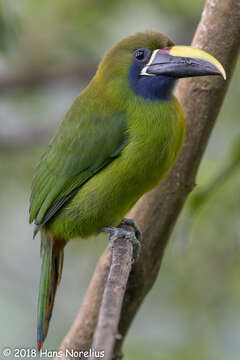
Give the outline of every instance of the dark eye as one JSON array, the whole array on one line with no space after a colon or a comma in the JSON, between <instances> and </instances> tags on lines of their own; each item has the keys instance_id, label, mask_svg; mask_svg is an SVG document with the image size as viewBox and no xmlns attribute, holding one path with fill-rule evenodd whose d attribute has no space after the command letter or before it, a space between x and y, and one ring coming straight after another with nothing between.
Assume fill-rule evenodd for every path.
<instances>
[{"instance_id":1,"label":"dark eye","mask_svg":"<svg viewBox=\"0 0 240 360\"><path fill-rule=\"evenodd\" d=\"M137 60L143 60L145 56L145 51L142 49L138 49L137 51L136 49L135 56Z\"/></svg>"},{"instance_id":2,"label":"dark eye","mask_svg":"<svg viewBox=\"0 0 240 360\"><path fill-rule=\"evenodd\" d=\"M133 54L134 58L139 62L144 63L148 61L151 55L152 51L150 49L146 48L140 48L136 50Z\"/></svg>"}]
</instances>

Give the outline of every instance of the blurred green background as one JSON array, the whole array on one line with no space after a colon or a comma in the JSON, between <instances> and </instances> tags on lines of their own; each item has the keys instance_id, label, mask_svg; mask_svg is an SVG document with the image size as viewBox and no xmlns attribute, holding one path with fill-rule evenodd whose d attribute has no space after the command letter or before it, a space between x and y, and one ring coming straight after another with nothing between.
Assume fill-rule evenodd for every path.
<instances>
[{"instance_id":1,"label":"blurred green background","mask_svg":"<svg viewBox=\"0 0 240 360\"><path fill-rule=\"evenodd\" d=\"M204 0L178 0L124 1L106 0L40 0L2 0L0 4L0 214L1 241L0 246L0 272L1 286L0 309L0 349L6 347L34 347L36 335L36 308L40 270L39 239L32 241L32 227L28 223L28 202L33 171L36 163L62 117L77 95L89 81L102 54L118 40L127 35L147 29L159 30L169 35L177 44L189 44L200 16ZM240 81L239 63L198 174L197 186L187 203L168 246L157 282L137 315L124 347L125 359L204 360L238 360L240 352L240 140L239 110ZM106 237L101 237L87 241L71 241L66 249L62 284L58 292L49 333L45 346L50 350L56 350L77 313L98 258L107 244Z\"/></svg>"}]
</instances>

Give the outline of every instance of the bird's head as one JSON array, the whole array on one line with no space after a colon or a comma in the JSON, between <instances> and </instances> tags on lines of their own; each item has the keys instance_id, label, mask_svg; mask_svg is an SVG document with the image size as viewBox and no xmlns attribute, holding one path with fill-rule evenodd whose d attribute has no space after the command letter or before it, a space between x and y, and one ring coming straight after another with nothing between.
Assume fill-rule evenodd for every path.
<instances>
[{"instance_id":1,"label":"bird's head","mask_svg":"<svg viewBox=\"0 0 240 360\"><path fill-rule=\"evenodd\" d=\"M158 32L147 31L142 33L137 33L120 41L104 55L96 74L95 79L102 83L110 96L116 97L132 94L154 101L161 100L169 100L173 89L177 79L187 77L211 75L221 75L225 80L226 76L223 66L212 56L205 51L188 46L175 46L173 42L165 35Z\"/></svg>"}]
</instances>

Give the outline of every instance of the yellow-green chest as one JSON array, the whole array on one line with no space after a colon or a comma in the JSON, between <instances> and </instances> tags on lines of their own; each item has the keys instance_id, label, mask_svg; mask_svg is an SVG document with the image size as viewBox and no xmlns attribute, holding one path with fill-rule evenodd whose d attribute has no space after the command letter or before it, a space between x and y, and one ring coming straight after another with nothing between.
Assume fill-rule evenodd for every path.
<instances>
[{"instance_id":1,"label":"yellow-green chest","mask_svg":"<svg viewBox=\"0 0 240 360\"><path fill-rule=\"evenodd\" d=\"M128 156L132 156L137 158L138 164L137 168L144 173L147 177L149 182L150 187L152 181L155 186L155 181L159 182L166 172L171 168L179 153L183 142L185 131L185 122L182 108L175 97L172 101L166 102L157 102L149 104L149 108L144 102L140 106L138 105L129 117L129 130L131 139L130 146L128 150Z\"/></svg>"}]
</instances>

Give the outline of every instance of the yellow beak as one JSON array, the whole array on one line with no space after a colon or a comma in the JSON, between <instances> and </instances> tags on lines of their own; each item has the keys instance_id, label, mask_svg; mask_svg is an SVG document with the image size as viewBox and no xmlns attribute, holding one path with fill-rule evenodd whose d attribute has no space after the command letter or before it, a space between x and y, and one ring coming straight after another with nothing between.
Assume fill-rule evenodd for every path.
<instances>
[{"instance_id":1,"label":"yellow beak","mask_svg":"<svg viewBox=\"0 0 240 360\"><path fill-rule=\"evenodd\" d=\"M190 77L196 76L217 75L221 75L226 81L226 74L224 69L220 62L215 58L211 55L204 51L200 49L194 48L190 46L174 46L169 48L161 49L154 50L150 59L146 65L142 70L141 75L149 76L166 75L177 78Z\"/></svg>"}]
</instances>

